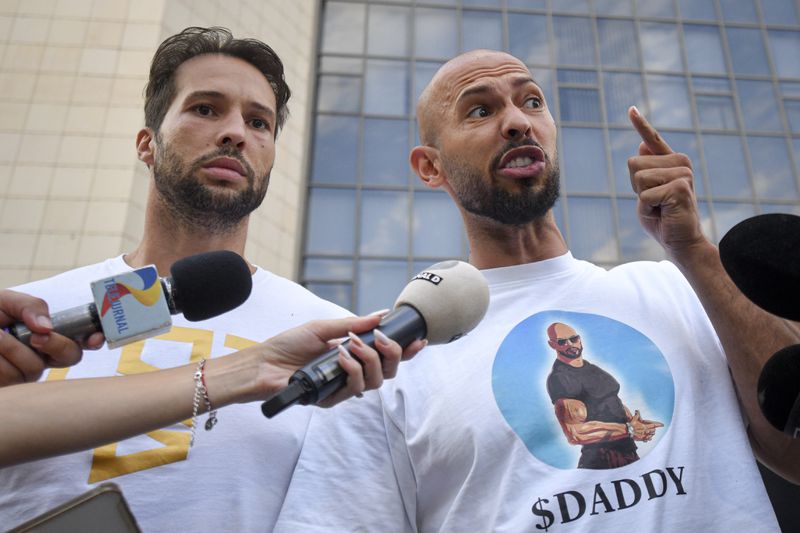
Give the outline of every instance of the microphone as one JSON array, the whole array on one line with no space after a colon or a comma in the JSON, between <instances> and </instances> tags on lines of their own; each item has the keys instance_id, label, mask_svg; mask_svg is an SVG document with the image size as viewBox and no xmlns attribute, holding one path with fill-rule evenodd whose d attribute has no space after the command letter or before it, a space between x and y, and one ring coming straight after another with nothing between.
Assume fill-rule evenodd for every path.
<instances>
[{"instance_id":1,"label":"microphone","mask_svg":"<svg viewBox=\"0 0 800 533\"><path fill-rule=\"evenodd\" d=\"M723 266L737 287L754 303L768 312L784 318L796 321L800 320L800 250L800 217L788 214L765 214L749 218L739 223L729 230L719 243L720 256Z\"/></svg>"},{"instance_id":2,"label":"microphone","mask_svg":"<svg viewBox=\"0 0 800 533\"><path fill-rule=\"evenodd\" d=\"M109 347L114 348L169 331L172 324L171 315L182 313L188 321L201 321L234 309L246 301L252 289L252 279L248 265L242 257L232 251L215 251L188 256L177 261L170 268L171 278L158 278L156 267L152 265L91 282L94 302L51 314L54 332L79 341L98 331L103 332ZM8 332L29 346L32 332L21 322L8 327Z\"/></svg>"},{"instance_id":3,"label":"microphone","mask_svg":"<svg viewBox=\"0 0 800 533\"><path fill-rule=\"evenodd\" d=\"M794 438L800 437L800 344L790 346L775 353L766 363L759 377L757 389L759 405L766 419L775 427L786 434Z\"/></svg>"},{"instance_id":4,"label":"microphone","mask_svg":"<svg viewBox=\"0 0 800 533\"><path fill-rule=\"evenodd\" d=\"M404 348L415 340L426 338L430 344L444 344L460 338L475 327L485 315L489 301L488 285L479 270L465 262L452 260L434 264L414 277L403 290L395 302L393 310L383 317L377 328ZM297 403L304 405L314 404L326 398L345 384L347 375L338 363L338 349L331 349L294 373L289 380L289 384L262 404L262 412L266 417L271 418L288 407ZM358 336L366 343L375 348L374 334L370 332Z\"/></svg>"}]
</instances>

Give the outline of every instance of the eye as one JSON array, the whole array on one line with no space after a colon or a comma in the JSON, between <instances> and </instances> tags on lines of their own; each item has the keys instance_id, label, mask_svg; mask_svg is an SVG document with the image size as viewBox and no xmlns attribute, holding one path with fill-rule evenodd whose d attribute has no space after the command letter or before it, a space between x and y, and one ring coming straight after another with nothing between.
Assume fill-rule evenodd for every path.
<instances>
[{"instance_id":1,"label":"eye","mask_svg":"<svg viewBox=\"0 0 800 533\"><path fill-rule=\"evenodd\" d=\"M264 130L271 130L269 122L259 118L255 118L250 121L251 126L257 129Z\"/></svg>"},{"instance_id":2,"label":"eye","mask_svg":"<svg viewBox=\"0 0 800 533\"><path fill-rule=\"evenodd\" d=\"M211 116L213 113L213 109L210 105L206 104L199 104L194 107L194 108L197 113L202 116Z\"/></svg>"},{"instance_id":3,"label":"eye","mask_svg":"<svg viewBox=\"0 0 800 533\"><path fill-rule=\"evenodd\" d=\"M537 96L533 96L526 99L523 104L523 107L527 108L536 109L543 107L543 102L541 98Z\"/></svg>"},{"instance_id":4,"label":"eye","mask_svg":"<svg viewBox=\"0 0 800 533\"><path fill-rule=\"evenodd\" d=\"M468 112L468 117L473 118L482 118L487 117L490 113L486 106L477 106Z\"/></svg>"}]
</instances>

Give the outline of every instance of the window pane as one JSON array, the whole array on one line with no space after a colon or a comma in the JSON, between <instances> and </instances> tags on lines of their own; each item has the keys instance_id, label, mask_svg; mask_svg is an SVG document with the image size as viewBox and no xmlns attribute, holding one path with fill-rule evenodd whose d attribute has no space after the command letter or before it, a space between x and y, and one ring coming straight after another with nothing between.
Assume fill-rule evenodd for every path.
<instances>
[{"instance_id":1,"label":"window pane","mask_svg":"<svg viewBox=\"0 0 800 533\"><path fill-rule=\"evenodd\" d=\"M630 73L607 73L603 73L608 123L614 124L621 124L630 125L626 110L632 105L636 106L641 110L646 108L643 89L643 83L641 75Z\"/></svg>"},{"instance_id":2,"label":"window pane","mask_svg":"<svg viewBox=\"0 0 800 533\"><path fill-rule=\"evenodd\" d=\"M638 154L638 149L641 139L637 132L631 129L617 130L612 128L609 133L616 194L633 194L627 162L628 158L632 157Z\"/></svg>"},{"instance_id":3,"label":"window pane","mask_svg":"<svg viewBox=\"0 0 800 533\"><path fill-rule=\"evenodd\" d=\"M726 78L719 78L692 76L692 84L696 92L710 92L726 94L730 94L731 90L729 80Z\"/></svg>"},{"instance_id":4,"label":"window pane","mask_svg":"<svg viewBox=\"0 0 800 533\"><path fill-rule=\"evenodd\" d=\"M322 52L327 53L348 53L359 54L363 52L365 16L365 6L356 4L333 2L325 2L324 7L324 15L322 43Z\"/></svg>"},{"instance_id":5,"label":"window pane","mask_svg":"<svg viewBox=\"0 0 800 533\"><path fill-rule=\"evenodd\" d=\"M799 21L797 9L794 4L794 0L761 0L761 7L764 20L766 24L787 25L796 25Z\"/></svg>"},{"instance_id":6,"label":"window pane","mask_svg":"<svg viewBox=\"0 0 800 533\"><path fill-rule=\"evenodd\" d=\"M500 13L481 11L464 11L462 17L462 51L467 51L475 49L482 49L503 50L503 35L502 18Z\"/></svg>"},{"instance_id":7,"label":"window pane","mask_svg":"<svg viewBox=\"0 0 800 533\"><path fill-rule=\"evenodd\" d=\"M509 8L541 9L546 9L547 5L547 0L507 0L507 4Z\"/></svg>"},{"instance_id":8,"label":"window pane","mask_svg":"<svg viewBox=\"0 0 800 533\"><path fill-rule=\"evenodd\" d=\"M633 11L633 0L594 0L596 14L607 15L622 15L629 16Z\"/></svg>"},{"instance_id":9,"label":"window pane","mask_svg":"<svg viewBox=\"0 0 800 533\"><path fill-rule=\"evenodd\" d=\"M312 181L326 183L355 183L357 175L356 165L358 149L358 117L348 117L317 115L312 176Z\"/></svg>"},{"instance_id":10,"label":"window pane","mask_svg":"<svg viewBox=\"0 0 800 533\"><path fill-rule=\"evenodd\" d=\"M570 247L573 254L576 258L597 262L613 262L618 260L617 245L614 233L610 200L605 198L568 198L568 209L570 225Z\"/></svg>"},{"instance_id":11,"label":"window pane","mask_svg":"<svg viewBox=\"0 0 800 533\"><path fill-rule=\"evenodd\" d=\"M550 42L548 38L547 17L543 15L529 15L516 14L508 17L509 35L509 47L510 53L527 64L551 64Z\"/></svg>"},{"instance_id":12,"label":"window pane","mask_svg":"<svg viewBox=\"0 0 800 533\"><path fill-rule=\"evenodd\" d=\"M424 89L428 84L442 64L437 62L418 62L415 63L415 101L412 109L415 113L415 108L419 97Z\"/></svg>"},{"instance_id":13,"label":"window pane","mask_svg":"<svg viewBox=\"0 0 800 533\"><path fill-rule=\"evenodd\" d=\"M371 184L386 184L407 185L409 169L408 159L409 145L409 123L404 120L365 119L362 181Z\"/></svg>"},{"instance_id":14,"label":"window pane","mask_svg":"<svg viewBox=\"0 0 800 533\"><path fill-rule=\"evenodd\" d=\"M680 0L680 8L681 14L684 19L709 20L716 20L716 15L714 5L714 0Z\"/></svg>"},{"instance_id":15,"label":"window pane","mask_svg":"<svg viewBox=\"0 0 800 533\"><path fill-rule=\"evenodd\" d=\"M583 193L608 192L608 182L606 152L603 139L603 133L601 129L587 128L572 128L562 127L563 160L564 164L563 169L564 182L569 193Z\"/></svg>"},{"instance_id":16,"label":"window pane","mask_svg":"<svg viewBox=\"0 0 800 533\"><path fill-rule=\"evenodd\" d=\"M800 98L800 83L794 82L784 82L786 81L780 83L781 93L784 96L792 97L796 97Z\"/></svg>"},{"instance_id":17,"label":"window pane","mask_svg":"<svg viewBox=\"0 0 800 533\"><path fill-rule=\"evenodd\" d=\"M792 214L800 216L800 205L772 204L768 204L760 203L760 209L761 213L777 213Z\"/></svg>"},{"instance_id":18,"label":"window pane","mask_svg":"<svg viewBox=\"0 0 800 533\"><path fill-rule=\"evenodd\" d=\"M795 165L795 170L798 176L800 176L800 138L793 138L792 141L794 157Z\"/></svg>"},{"instance_id":19,"label":"window pane","mask_svg":"<svg viewBox=\"0 0 800 533\"><path fill-rule=\"evenodd\" d=\"M684 25L684 33L689 66L690 71L698 73L724 74L727 72L725 64L720 34L717 27L710 26Z\"/></svg>"},{"instance_id":20,"label":"window pane","mask_svg":"<svg viewBox=\"0 0 800 533\"><path fill-rule=\"evenodd\" d=\"M493 7L500 7L501 3L501 0L462 0L462 5L465 6Z\"/></svg>"},{"instance_id":21,"label":"window pane","mask_svg":"<svg viewBox=\"0 0 800 533\"><path fill-rule=\"evenodd\" d=\"M699 146L697 137L695 133L677 132L668 132L665 137L668 143L675 152L685 154L691 159L694 177L694 187L697 196L705 196L700 156L699 155Z\"/></svg>"},{"instance_id":22,"label":"window pane","mask_svg":"<svg viewBox=\"0 0 800 533\"><path fill-rule=\"evenodd\" d=\"M326 254L354 254L355 206L355 196L351 190L343 190L315 188L311 190L308 208L308 234L306 252L312 254L317 253Z\"/></svg>"},{"instance_id":23,"label":"window pane","mask_svg":"<svg viewBox=\"0 0 800 533\"><path fill-rule=\"evenodd\" d=\"M360 223L361 237L359 253L363 255L381 255L406 256L408 252L409 213L408 196L404 193L400 193L392 191L363 191Z\"/></svg>"},{"instance_id":24,"label":"window pane","mask_svg":"<svg viewBox=\"0 0 800 533\"><path fill-rule=\"evenodd\" d=\"M321 298L334 303L345 309L350 309L352 305L351 292L351 288L350 284L316 283L306 283L305 286L312 292Z\"/></svg>"},{"instance_id":25,"label":"window pane","mask_svg":"<svg viewBox=\"0 0 800 533\"><path fill-rule=\"evenodd\" d=\"M768 34L772 55L777 73L778 77L783 77L800 78L800 32L790 31L769 30Z\"/></svg>"},{"instance_id":26,"label":"window pane","mask_svg":"<svg viewBox=\"0 0 800 533\"><path fill-rule=\"evenodd\" d=\"M353 261L350 259L333 259L309 258L305 260L304 274L304 278L308 279L317 280L351 281L353 277Z\"/></svg>"},{"instance_id":27,"label":"window pane","mask_svg":"<svg viewBox=\"0 0 800 533\"><path fill-rule=\"evenodd\" d=\"M361 89L361 78L352 76L319 75L319 83L317 111L350 112L357 113L359 110L359 100Z\"/></svg>"},{"instance_id":28,"label":"window pane","mask_svg":"<svg viewBox=\"0 0 800 533\"><path fill-rule=\"evenodd\" d=\"M596 86L598 81L598 76L595 71L581 70L559 69L557 72L557 78L559 83L579 84Z\"/></svg>"},{"instance_id":29,"label":"window pane","mask_svg":"<svg viewBox=\"0 0 800 533\"><path fill-rule=\"evenodd\" d=\"M650 260L658 261L666 258L664 251L657 241L646 233L642 227L637 214L637 199L617 199L620 248L623 261Z\"/></svg>"},{"instance_id":30,"label":"window pane","mask_svg":"<svg viewBox=\"0 0 800 533\"><path fill-rule=\"evenodd\" d=\"M745 204L722 202L714 202L714 210L716 222L717 233L720 240L734 225L740 222L755 215L756 213L755 206L751 204Z\"/></svg>"},{"instance_id":31,"label":"window pane","mask_svg":"<svg viewBox=\"0 0 800 533\"><path fill-rule=\"evenodd\" d=\"M369 54L380 55L407 56L410 50L409 42L410 8L394 6L370 5L367 44L367 50Z\"/></svg>"},{"instance_id":32,"label":"window pane","mask_svg":"<svg viewBox=\"0 0 800 533\"><path fill-rule=\"evenodd\" d=\"M753 0L719 0L724 20L732 22L742 22L757 23L758 20Z\"/></svg>"},{"instance_id":33,"label":"window pane","mask_svg":"<svg viewBox=\"0 0 800 533\"><path fill-rule=\"evenodd\" d=\"M656 17L664 17L675 18L676 14L673 0L637 0L637 16Z\"/></svg>"},{"instance_id":34,"label":"window pane","mask_svg":"<svg viewBox=\"0 0 800 533\"><path fill-rule=\"evenodd\" d=\"M409 103L408 99L409 87L408 63L404 61L378 60L368 60L366 65L365 98L364 113L396 115L406 115L409 111Z\"/></svg>"},{"instance_id":35,"label":"window pane","mask_svg":"<svg viewBox=\"0 0 800 533\"><path fill-rule=\"evenodd\" d=\"M589 14L590 12L589 0L559 0L553 3L553 11L570 13Z\"/></svg>"},{"instance_id":36,"label":"window pane","mask_svg":"<svg viewBox=\"0 0 800 533\"><path fill-rule=\"evenodd\" d=\"M698 203L698 208L702 233L710 239L714 240L715 237L710 209L708 202L700 201ZM713 242L718 243L718 239Z\"/></svg>"},{"instance_id":37,"label":"window pane","mask_svg":"<svg viewBox=\"0 0 800 533\"><path fill-rule=\"evenodd\" d=\"M768 81L739 80L735 83L739 94L739 101L746 130L753 131L783 131L772 83Z\"/></svg>"},{"instance_id":38,"label":"window pane","mask_svg":"<svg viewBox=\"0 0 800 533\"><path fill-rule=\"evenodd\" d=\"M559 89L561 121L594 122L601 122L600 108L599 103L599 92L595 89L571 88L563 88Z\"/></svg>"},{"instance_id":39,"label":"window pane","mask_svg":"<svg viewBox=\"0 0 800 533\"><path fill-rule=\"evenodd\" d=\"M320 73L355 74L363 74L363 61L359 58L351 58L332 56L323 56L320 61Z\"/></svg>"},{"instance_id":40,"label":"window pane","mask_svg":"<svg viewBox=\"0 0 800 533\"><path fill-rule=\"evenodd\" d=\"M409 281L408 271L406 261L368 260L359 260L358 275L357 302L355 313L360 314L370 313L382 309L391 308L398 295Z\"/></svg>"},{"instance_id":41,"label":"window pane","mask_svg":"<svg viewBox=\"0 0 800 533\"><path fill-rule=\"evenodd\" d=\"M594 41L591 20L587 18L567 17L553 17L553 24L556 42L557 58L558 63L565 65L582 65L593 66L595 61Z\"/></svg>"},{"instance_id":42,"label":"window pane","mask_svg":"<svg viewBox=\"0 0 800 533\"><path fill-rule=\"evenodd\" d=\"M692 127L691 109L686 78L677 76L647 75L648 93L650 100L650 119L655 127L681 127L688 128Z\"/></svg>"},{"instance_id":43,"label":"window pane","mask_svg":"<svg viewBox=\"0 0 800 533\"><path fill-rule=\"evenodd\" d=\"M726 96L711 96L697 95L696 102L699 116L699 120L701 128L714 129L737 129L735 113L732 97Z\"/></svg>"},{"instance_id":44,"label":"window pane","mask_svg":"<svg viewBox=\"0 0 800 533\"><path fill-rule=\"evenodd\" d=\"M677 28L676 24L656 23L641 23L640 27L644 66L648 70L659 70L678 71L683 70L683 63L681 57Z\"/></svg>"},{"instance_id":45,"label":"window pane","mask_svg":"<svg viewBox=\"0 0 800 533\"><path fill-rule=\"evenodd\" d=\"M769 75L768 63L760 30L755 29L737 28L727 27L726 30L731 57L733 69L736 74L752 74Z\"/></svg>"},{"instance_id":46,"label":"window pane","mask_svg":"<svg viewBox=\"0 0 800 533\"><path fill-rule=\"evenodd\" d=\"M635 46L636 39L633 21L622 20L598 19L598 26L599 39L601 50L601 61L604 66L617 67L639 68L638 46Z\"/></svg>"},{"instance_id":47,"label":"window pane","mask_svg":"<svg viewBox=\"0 0 800 533\"><path fill-rule=\"evenodd\" d=\"M415 47L416 55L422 57L440 57L449 59L456 55L458 50L458 30L455 10L443 9L415 8Z\"/></svg>"},{"instance_id":48,"label":"window pane","mask_svg":"<svg viewBox=\"0 0 800 533\"><path fill-rule=\"evenodd\" d=\"M413 213L413 256L448 257L460 257L462 253L462 220L459 212L454 203L447 193L439 192L416 192L414 196Z\"/></svg>"},{"instance_id":49,"label":"window pane","mask_svg":"<svg viewBox=\"0 0 800 533\"><path fill-rule=\"evenodd\" d=\"M786 199L798 199L797 189L791 167L791 162L786 141L783 137L748 137L747 141L749 146L756 194L761 198Z\"/></svg>"},{"instance_id":50,"label":"window pane","mask_svg":"<svg viewBox=\"0 0 800 533\"><path fill-rule=\"evenodd\" d=\"M792 132L796 134L800 134L800 101L796 100L785 100L784 105L788 119L789 125Z\"/></svg>"},{"instance_id":51,"label":"window pane","mask_svg":"<svg viewBox=\"0 0 800 533\"><path fill-rule=\"evenodd\" d=\"M738 136L710 135L704 134L702 137L706 163L711 191L715 197L752 197L752 192L746 164L743 154L743 148Z\"/></svg>"}]
</instances>

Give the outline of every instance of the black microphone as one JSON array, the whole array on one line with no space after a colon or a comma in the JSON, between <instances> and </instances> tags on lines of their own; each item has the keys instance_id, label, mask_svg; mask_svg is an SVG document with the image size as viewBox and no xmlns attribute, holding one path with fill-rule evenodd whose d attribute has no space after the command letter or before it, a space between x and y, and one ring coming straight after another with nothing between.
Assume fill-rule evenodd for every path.
<instances>
[{"instance_id":1,"label":"black microphone","mask_svg":"<svg viewBox=\"0 0 800 533\"><path fill-rule=\"evenodd\" d=\"M433 265L413 278L397 298L393 310L384 316L377 328L404 348L417 339L426 338L430 344L442 344L456 340L478 325L485 314L489 304L489 290L483 275L473 266L461 261L446 261ZM297 402L303 405L313 404L325 399L345 384L347 375L338 362L338 349L332 349L294 373L289 380L289 385L262 404L262 413L270 418ZM374 334L370 332L358 335L365 343L374 348Z\"/></svg>"},{"instance_id":2,"label":"black microphone","mask_svg":"<svg viewBox=\"0 0 800 533\"><path fill-rule=\"evenodd\" d=\"M788 214L765 214L749 218L739 223L729 230L719 243L720 256L723 266L737 287L754 303L768 312L790 320L800 321L800 217Z\"/></svg>"},{"instance_id":3,"label":"black microphone","mask_svg":"<svg viewBox=\"0 0 800 533\"><path fill-rule=\"evenodd\" d=\"M234 309L246 301L252 289L252 278L247 262L237 254L229 251L214 251L181 258L172 265L169 278L158 278L156 268L152 265L99 280L91 284L94 302L51 314L54 331L79 342L97 331L103 332L111 349L168 331L172 324L171 315L182 313L188 321L201 321ZM31 331L21 322L8 327L8 332L25 344L30 345Z\"/></svg>"},{"instance_id":4,"label":"black microphone","mask_svg":"<svg viewBox=\"0 0 800 533\"><path fill-rule=\"evenodd\" d=\"M776 352L767 362L764 366L758 380L758 401L765 418L777 429L794 438L800 437L800 345L793 345Z\"/></svg>"}]
</instances>

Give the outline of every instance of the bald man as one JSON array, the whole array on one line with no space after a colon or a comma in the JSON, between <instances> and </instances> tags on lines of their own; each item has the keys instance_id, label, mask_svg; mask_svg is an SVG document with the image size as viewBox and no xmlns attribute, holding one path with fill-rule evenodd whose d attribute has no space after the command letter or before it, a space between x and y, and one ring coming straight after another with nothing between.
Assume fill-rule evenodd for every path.
<instances>
[{"instance_id":1,"label":"bald man","mask_svg":"<svg viewBox=\"0 0 800 533\"><path fill-rule=\"evenodd\" d=\"M581 337L574 329L564 323L553 323L547 329L548 345L556 351L556 358L547 379L547 390L554 407L556 416L569 444L582 446L578 468L600 469L624 466L639 459L634 441L650 441L659 427L663 427L662 423L642 419L638 409L633 415L619 398L620 384L614 377L599 367L583 359L583 346Z\"/></svg>"},{"instance_id":2,"label":"bald man","mask_svg":"<svg viewBox=\"0 0 800 533\"><path fill-rule=\"evenodd\" d=\"M491 302L483 322L467 336L446 346L430 347L403 368L393 383L329 413L315 411L276 531L612 531L647 529L659 531L777 531L778 527L752 453L787 478L800 481L800 445L773 429L758 411L756 383L762 364L779 348L800 342L797 330L752 305L724 274L716 247L702 235L692 182L694 176L688 156L674 153L634 107L628 113L643 142L629 160L632 188L638 198L639 221L665 249L670 261L630 263L608 270L572 257L551 211L559 190L556 125L536 76L520 60L501 52L478 50L461 55L444 64L421 95L417 110L422 145L411 149L410 164L426 186L447 191L460 211L470 243L470 262L482 270L490 286ZM659 421L665 425L638 461L603 469L574 468L560 430L552 425L552 404L543 392L552 354L546 347L532 351L548 324L580 320L585 334L616 334L618 351L643 384L630 400L660 406Z\"/></svg>"}]
</instances>

